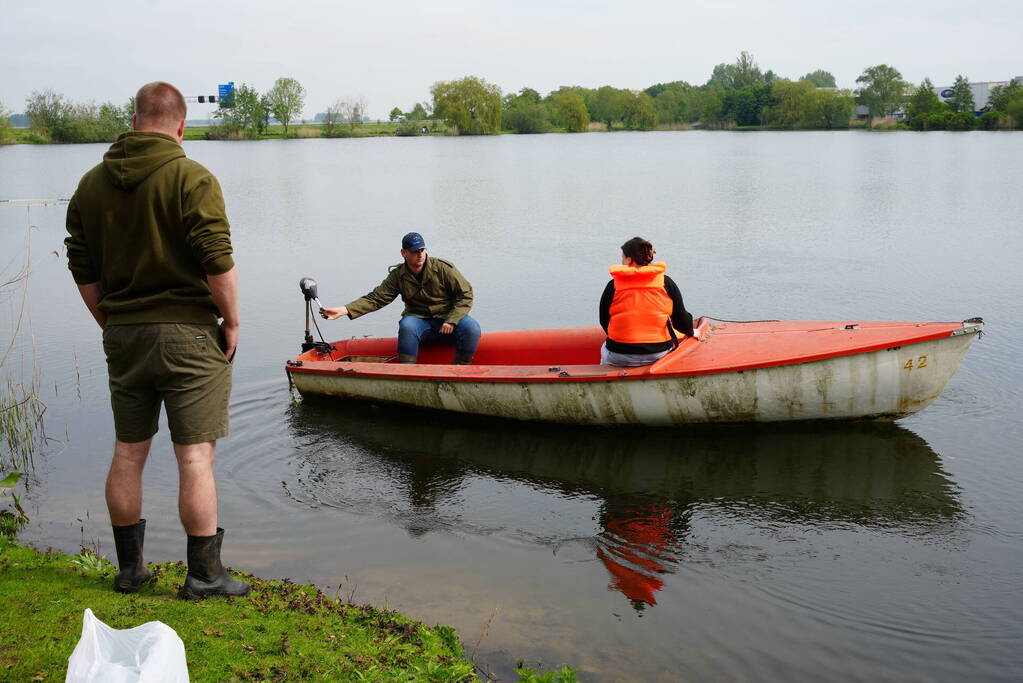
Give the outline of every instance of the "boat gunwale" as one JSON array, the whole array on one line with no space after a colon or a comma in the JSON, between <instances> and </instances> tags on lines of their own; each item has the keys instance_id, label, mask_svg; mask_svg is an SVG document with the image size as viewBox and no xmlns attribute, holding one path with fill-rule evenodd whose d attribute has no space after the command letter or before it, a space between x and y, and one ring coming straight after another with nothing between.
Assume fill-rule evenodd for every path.
<instances>
[{"instance_id":1,"label":"boat gunwale","mask_svg":"<svg viewBox=\"0 0 1023 683\"><path fill-rule=\"evenodd\" d=\"M292 374L338 375L350 378L405 381L515 383L562 383L665 379L724 374L810 363L848 356L865 354L944 339L963 334L976 334L982 331L981 325L970 325L966 321L959 323L920 323L930 324L958 325L959 329L945 329L899 340L895 344L890 340L826 352L793 357L780 361L764 361L695 370L656 371L656 364L632 368L614 367L596 364L566 365L551 367L540 365L454 365L436 364L408 365L376 363L309 360L301 357L287 362L286 371ZM704 338L695 343L708 343ZM303 364L294 365L297 360Z\"/></svg>"}]
</instances>

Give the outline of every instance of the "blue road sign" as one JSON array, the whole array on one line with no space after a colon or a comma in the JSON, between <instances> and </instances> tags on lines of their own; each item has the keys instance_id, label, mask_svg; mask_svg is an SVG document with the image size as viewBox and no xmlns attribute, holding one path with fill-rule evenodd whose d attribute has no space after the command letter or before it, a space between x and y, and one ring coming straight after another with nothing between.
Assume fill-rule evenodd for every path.
<instances>
[{"instance_id":1,"label":"blue road sign","mask_svg":"<svg viewBox=\"0 0 1023 683\"><path fill-rule=\"evenodd\" d=\"M221 99L230 98L231 95L234 88L234 82L229 82L226 84L218 84L218 97Z\"/></svg>"}]
</instances>

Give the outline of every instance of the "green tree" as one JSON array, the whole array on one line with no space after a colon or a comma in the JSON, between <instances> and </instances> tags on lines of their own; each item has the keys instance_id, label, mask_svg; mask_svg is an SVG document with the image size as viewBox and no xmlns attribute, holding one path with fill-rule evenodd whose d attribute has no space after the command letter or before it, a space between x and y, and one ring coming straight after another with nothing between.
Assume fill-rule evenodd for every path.
<instances>
[{"instance_id":1,"label":"green tree","mask_svg":"<svg viewBox=\"0 0 1023 683\"><path fill-rule=\"evenodd\" d=\"M551 127L550 115L547 106L540 101L539 93L529 88L523 88L519 94L510 94L505 97L505 105L503 115L504 126L508 129L520 133L541 133L548 132Z\"/></svg>"},{"instance_id":2,"label":"green tree","mask_svg":"<svg viewBox=\"0 0 1023 683\"><path fill-rule=\"evenodd\" d=\"M245 83L235 88L230 102L223 102L221 107L211 115L218 123L210 127L207 133L207 137L213 139L226 139L238 137L254 139L258 137L260 128L265 115L264 100L256 90Z\"/></svg>"},{"instance_id":3,"label":"green tree","mask_svg":"<svg viewBox=\"0 0 1023 683\"><path fill-rule=\"evenodd\" d=\"M587 103L591 120L600 121L606 124L608 131L612 129L615 122L621 121L625 113L626 107L634 97L630 91L615 88L611 86L601 86L595 93L591 101Z\"/></svg>"},{"instance_id":4,"label":"green tree","mask_svg":"<svg viewBox=\"0 0 1023 683\"><path fill-rule=\"evenodd\" d=\"M993 110L1004 112L1008 110L1011 101L1018 97L1023 97L1023 83L1018 79L1013 79L1008 84L994 87L991 90L988 103Z\"/></svg>"},{"instance_id":5,"label":"green tree","mask_svg":"<svg viewBox=\"0 0 1023 683\"><path fill-rule=\"evenodd\" d=\"M108 102L98 106L92 103L74 103L51 89L41 92L34 92L26 101L26 112L34 132L55 142L64 143L103 142L113 141L121 133L130 129L130 117L126 116L125 108Z\"/></svg>"},{"instance_id":6,"label":"green tree","mask_svg":"<svg viewBox=\"0 0 1023 683\"><path fill-rule=\"evenodd\" d=\"M968 112L972 113L975 108L974 98L967 77L958 74L951 89L952 93L950 97L945 102L951 111L958 113Z\"/></svg>"},{"instance_id":7,"label":"green tree","mask_svg":"<svg viewBox=\"0 0 1023 683\"><path fill-rule=\"evenodd\" d=\"M816 88L836 88L836 83L835 78L830 72L818 69L805 75L799 80L812 82Z\"/></svg>"},{"instance_id":8,"label":"green tree","mask_svg":"<svg viewBox=\"0 0 1023 683\"><path fill-rule=\"evenodd\" d=\"M734 64L734 87L741 88L763 85L765 83L765 79L753 57L748 51L742 51Z\"/></svg>"},{"instance_id":9,"label":"green tree","mask_svg":"<svg viewBox=\"0 0 1023 683\"><path fill-rule=\"evenodd\" d=\"M131 118L125 106L119 106L109 102L101 104L97 112L97 132L102 141L113 141L122 133L131 129Z\"/></svg>"},{"instance_id":10,"label":"green tree","mask_svg":"<svg viewBox=\"0 0 1023 683\"><path fill-rule=\"evenodd\" d=\"M762 108L760 115L761 124L765 126L785 128L810 127L816 127L816 113L814 107L816 101L808 97L809 93L814 92L815 88L813 83L806 80L794 82L785 80L776 80L770 84L771 96L774 103Z\"/></svg>"},{"instance_id":11,"label":"green tree","mask_svg":"<svg viewBox=\"0 0 1023 683\"><path fill-rule=\"evenodd\" d=\"M475 76L468 76L458 81L443 81L435 83L431 89L436 114L458 128L459 135L492 134L500 131L502 119L502 94L499 87Z\"/></svg>"},{"instance_id":12,"label":"green tree","mask_svg":"<svg viewBox=\"0 0 1023 683\"><path fill-rule=\"evenodd\" d=\"M553 109L555 121L569 132L587 132L590 121L590 116L583 98L578 92L570 91L563 91L552 94L550 98Z\"/></svg>"},{"instance_id":13,"label":"green tree","mask_svg":"<svg viewBox=\"0 0 1023 683\"><path fill-rule=\"evenodd\" d=\"M820 127L826 129L848 128L855 105L855 98L849 89L833 90L818 90L808 94L814 101L814 116L818 119L813 127Z\"/></svg>"},{"instance_id":14,"label":"green tree","mask_svg":"<svg viewBox=\"0 0 1023 683\"><path fill-rule=\"evenodd\" d=\"M397 121L405 115L399 107L394 107L389 114L389 121L393 122Z\"/></svg>"},{"instance_id":15,"label":"green tree","mask_svg":"<svg viewBox=\"0 0 1023 683\"><path fill-rule=\"evenodd\" d=\"M417 102L413 108L406 114L406 118L410 121L422 121L428 119L430 117L426 109L422 103Z\"/></svg>"},{"instance_id":16,"label":"green tree","mask_svg":"<svg viewBox=\"0 0 1023 683\"><path fill-rule=\"evenodd\" d=\"M747 51L742 51L734 63L730 64L721 63L715 66L707 85L719 85L727 91L762 85L770 82L761 71L752 54ZM772 72L770 72L772 81L779 78Z\"/></svg>"},{"instance_id":17,"label":"green tree","mask_svg":"<svg viewBox=\"0 0 1023 683\"><path fill-rule=\"evenodd\" d=\"M523 87L520 91L517 97L522 98L533 104L541 104L542 98L536 90L527 87Z\"/></svg>"},{"instance_id":18,"label":"green tree","mask_svg":"<svg viewBox=\"0 0 1023 683\"><path fill-rule=\"evenodd\" d=\"M694 114L696 119L711 127L717 127L727 123L724 102L726 90L719 84L711 83L695 91Z\"/></svg>"},{"instance_id":19,"label":"green tree","mask_svg":"<svg viewBox=\"0 0 1023 683\"><path fill-rule=\"evenodd\" d=\"M343 119L343 108L339 101L327 107L321 127L321 133L323 137L332 138L341 136L341 126Z\"/></svg>"},{"instance_id":20,"label":"green tree","mask_svg":"<svg viewBox=\"0 0 1023 683\"><path fill-rule=\"evenodd\" d=\"M692 120L693 106L693 87L685 81L677 81L666 84L659 84L647 88L644 92L653 98L654 110L659 123L682 123Z\"/></svg>"},{"instance_id":21,"label":"green tree","mask_svg":"<svg viewBox=\"0 0 1023 683\"><path fill-rule=\"evenodd\" d=\"M855 81L862 85L858 93L859 102L868 108L872 122L873 117L883 117L895 113L903 103L905 98L904 94L908 86L897 69L889 65L883 64L866 68L862 74Z\"/></svg>"},{"instance_id":22,"label":"green tree","mask_svg":"<svg viewBox=\"0 0 1023 683\"><path fill-rule=\"evenodd\" d=\"M1009 100L1005 113L1013 120L1014 124L1017 129L1023 129L1023 94L1020 94Z\"/></svg>"},{"instance_id":23,"label":"green tree","mask_svg":"<svg viewBox=\"0 0 1023 683\"><path fill-rule=\"evenodd\" d=\"M503 121L507 129L520 133L528 134L548 132L551 128L550 118L545 104L522 102L507 109L503 114Z\"/></svg>"},{"instance_id":24,"label":"green tree","mask_svg":"<svg viewBox=\"0 0 1023 683\"><path fill-rule=\"evenodd\" d=\"M1006 127L1005 122L1007 118L1005 114L997 110L990 110L978 117L978 127L985 130L995 130Z\"/></svg>"},{"instance_id":25,"label":"green tree","mask_svg":"<svg viewBox=\"0 0 1023 683\"><path fill-rule=\"evenodd\" d=\"M266 135L270 121L273 116L272 105L268 94L264 94L259 97L259 107L258 118L256 126L259 135Z\"/></svg>"},{"instance_id":26,"label":"green tree","mask_svg":"<svg viewBox=\"0 0 1023 683\"><path fill-rule=\"evenodd\" d=\"M11 112L0 101L0 144L10 144L13 140L13 133L11 123L9 119Z\"/></svg>"},{"instance_id":27,"label":"green tree","mask_svg":"<svg viewBox=\"0 0 1023 683\"><path fill-rule=\"evenodd\" d=\"M52 139L57 142L63 141L56 138L71 113L73 106L64 96L51 89L41 91L34 91L26 100L25 112L28 117L31 129L34 133Z\"/></svg>"},{"instance_id":28,"label":"green tree","mask_svg":"<svg viewBox=\"0 0 1023 683\"><path fill-rule=\"evenodd\" d=\"M287 137L290 122L300 117L304 105L306 91L296 79L288 77L281 77L276 80L274 85L267 93L270 109L274 116L283 126L283 136Z\"/></svg>"},{"instance_id":29,"label":"green tree","mask_svg":"<svg viewBox=\"0 0 1023 683\"><path fill-rule=\"evenodd\" d=\"M627 128L635 130L651 130L657 125L657 119L653 104L653 99L645 92L640 92L632 95L630 99L626 101L622 117L623 122Z\"/></svg>"},{"instance_id":30,"label":"green tree","mask_svg":"<svg viewBox=\"0 0 1023 683\"><path fill-rule=\"evenodd\" d=\"M755 126L761 123L760 114L766 107L770 107L776 104L772 95L772 85L762 84L757 86L747 86L724 93L723 101L724 119L733 121L740 126Z\"/></svg>"},{"instance_id":31,"label":"green tree","mask_svg":"<svg viewBox=\"0 0 1023 683\"><path fill-rule=\"evenodd\" d=\"M719 63L713 68L711 76L708 80L707 85L717 85L724 89L729 90L735 88L734 79L734 66L724 63Z\"/></svg>"},{"instance_id":32,"label":"green tree","mask_svg":"<svg viewBox=\"0 0 1023 683\"><path fill-rule=\"evenodd\" d=\"M977 125L977 118L972 111L964 111L960 112L947 112L950 114L948 130L963 131L967 131L975 129Z\"/></svg>"},{"instance_id":33,"label":"green tree","mask_svg":"<svg viewBox=\"0 0 1023 683\"><path fill-rule=\"evenodd\" d=\"M908 100L907 113L912 126L912 121L926 115L936 112L942 111L943 107L941 101L935 91L933 84L929 78L925 78Z\"/></svg>"}]
</instances>

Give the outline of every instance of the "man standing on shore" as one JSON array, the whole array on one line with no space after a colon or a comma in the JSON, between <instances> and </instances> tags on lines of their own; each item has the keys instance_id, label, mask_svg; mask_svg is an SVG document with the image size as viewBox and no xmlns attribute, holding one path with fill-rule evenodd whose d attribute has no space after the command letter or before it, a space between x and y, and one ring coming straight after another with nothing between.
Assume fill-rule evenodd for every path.
<instances>
[{"instance_id":1,"label":"man standing on shore","mask_svg":"<svg viewBox=\"0 0 1023 683\"><path fill-rule=\"evenodd\" d=\"M248 583L227 576L219 557L224 530L217 526L217 496L213 468L216 440L227 435L232 366L239 330L237 279L223 198L216 178L203 166L186 158L181 146L187 109L181 91L166 82L152 82L137 92L131 132L122 134L106 153L102 162L84 175L68 206L66 243L69 267L87 308L102 328L116 436L114 452L105 488L119 566L113 585L117 592L132 593L152 577L143 560L142 473L158 423L161 404L165 405L179 473L179 515L187 536L188 576L178 596L186 598L248 594Z\"/></svg>"}]
</instances>

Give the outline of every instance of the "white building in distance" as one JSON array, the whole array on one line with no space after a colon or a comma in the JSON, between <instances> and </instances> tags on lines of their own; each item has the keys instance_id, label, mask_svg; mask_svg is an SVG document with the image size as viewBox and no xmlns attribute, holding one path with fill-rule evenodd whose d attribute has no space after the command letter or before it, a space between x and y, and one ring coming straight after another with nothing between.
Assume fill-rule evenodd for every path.
<instances>
[{"instance_id":1,"label":"white building in distance","mask_svg":"<svg viewBox=\"0 0 1023 683\"><path fill-rule=\"evenodd\" d=\"M1007 86L1011 81L991 81L989 82L981 82L969 83L970 88L973 96L975 113L979 114L984 112L989 103L992 88L999 86ZM934 91L942 102L946 102L952 95L952 85L947 86L935 87ZM1017 80L1023 83L1023 76L1018 76L1012 80Z\"/></svg>"}]
</instances>

